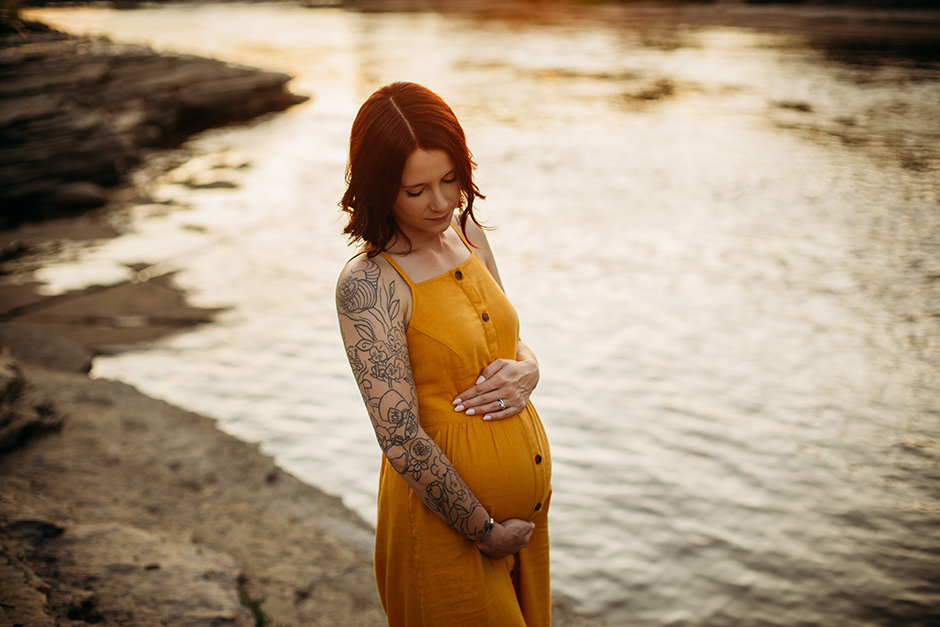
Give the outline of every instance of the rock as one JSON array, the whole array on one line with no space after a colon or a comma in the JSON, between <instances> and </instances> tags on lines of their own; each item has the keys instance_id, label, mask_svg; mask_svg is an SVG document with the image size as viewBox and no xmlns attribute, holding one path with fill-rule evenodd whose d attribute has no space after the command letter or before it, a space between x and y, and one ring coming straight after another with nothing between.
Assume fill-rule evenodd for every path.
<instances>
[{"instance_id":1,"label":"rock","mask_svg":"<svg viewBox=\"0 0 940 627\"><path fill-rule=\"evenodd\" d=\"M74 209L79 210L101 206L107 202L108 198L107 192L100 186L94 183L86 181L61 184L51 191L47 202L67 210Z\"/></svg>"},{"instance_id":2,"label":"rock","mask_svg":"<svg viewBox=\"0 0 940 627\"><path fill-rule=\"evenodd\" d=\"M18 35L22 36L30 32L44 32L42 33L54 32L51 28L44 24L39 22L22 19L18 9L18 3L5 3L0 10L0 34L5 35Z\"/></svg>"},{"instance_id":3,"label":"rock","mask_svg":"<svg viewBox=\"0 0 940 627\"><path fill-rule=\"evenodd\" d=\"M56 623L54 616L48 609L48 586L43 583L26 562L10 549L0 533L0 625L24 625L32 627L54 627Z\"/></svg>"},{"instance_id":4,"label":"rock","mask_svg":"<svg viewBox=\"0 0 940 627\"><path fill-rule=\"evenodd\" d=\"M8 348L12 357L22 362L38 365L49 369L69 372L84 373L90 372L92 364L92 353L83 347L54 334L35 330L27 326L10 323L0 324L0 345Z\"/></svg>"},{"instance_id":5,"label":"rock","mask_svg":"<svg viewBox=\"0 0 940 627\"><path fill-rule=\"evenodd\" d=\"M39 520L18 520L7 526L9 530L27 540L35 543L58 537L65 531L63 528L51 523Z\"/></svg>"},{"instance_id":6,"label":"rock","mask_svg":"<svg viewBox=\"0 0 940 627\"><path fill-rule=\"evenodd\" d=\"M55 542L62 546L56 547L58 577L69 582L72 613L120 624L153 625L163 624L196 627L214 627L224 625L235 627L251 627L254 623L250 614L240 603L238 585L240 570L233 556L221 550L178 541L131 526L112 523L74 526ZM83 591L93 583L94 597L87 596Z\"/></svg>"},{"instance_id":7,"label":"rock","mask_svg":"<svg viewBox=\"0 0 940 627\"><path fill-rule=\"evenodd\" d=\"M25 380L17 367L11 355L6 351L0 350L0 406L12 404L22 393L25 384Z\"/></svg>"},{"instance_id":8,"label":"rock","mask_svg":"<svg viewBox=\"0 0 940 627\"><path fill-rule=\"evenodd\" d=\"M0 527L0 589L0 618L6 616L10 625L54 625L57 612L63 618L107 625L153 625L168 624L195 627L250 627L255 624L248 610L241 604L238 586L242 573L235 559L227 552L120 523L79 524L66 528L40 520L18 520ZM56 607L50 607L49 593L54 589ZM44 578L54 582L54 587L45 582ZM35 572L29 563L37 564Z\"/></svg>"},{"instance_id":9,"label":"rock","mask_svg":"<svg viewBox=\"0 0 940 627\"><path fill-rule=\"evenodd\" d=\"M176 146L194 132L280 110L308 99L286 91L290 75L237 66L211 59L187 55L159 54L146 47L118 44L103 40L84 40L53 32L0 35L0 229L26 221L65 215L107 203L107 188L116 186L130 169L141 162L143 148Z\"/></svg>"},{"instance_id":10,"label":"rock","mask_svg":"<svg viewBox=\"0 0 940 627\"><path fill-rule=\"evenodd\" d=\"M84 366L83 354L108 354L144 345L166 335L212 321L219 309L189 307L182 291L175 285L173 272L153 277L146 275L147 266L142 266L143 277L110 285L99 285L34 301L25 300L25 304L0 315L11 322L12 332L4 333L4 325L0 325L0 343L8 335L11 347L22 346L23 360L59 370ZM0 285L0 298L7 293L6 287ZM65 345L73 346L72 352L66 352ZM63 342L56 346L56 336Z\"/></svg>"},{"instance_id":11,"label":"rock","mask_svg":"<svg viewBox=\"0 0 940 627\"><path fill-rule=\"evenodd\" d=\"M0 454L12 450L23 444L34 435L60 428L64 417L56 409L53 403L45 397L37 396L29 386L22 372L16 364L9 350L5 348L0 348Z\"/></svg>"}]
</instances>

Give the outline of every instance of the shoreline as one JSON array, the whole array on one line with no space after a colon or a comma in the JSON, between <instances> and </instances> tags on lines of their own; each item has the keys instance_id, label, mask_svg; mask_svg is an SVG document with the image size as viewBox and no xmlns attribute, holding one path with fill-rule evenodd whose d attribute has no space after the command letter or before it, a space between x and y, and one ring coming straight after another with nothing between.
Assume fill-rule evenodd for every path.
<instances>
[{"instance_id":1,"label":"shoreline","mask_svg":"<svg viewBox=\"0 0 940 627\"><path fill-rule=\"evenodd\" d=\"M55 30L16 11L3 8L0 14L0 71L4 86L0 93L0 133L4 146L0 154L0 229L14 228L20 224L76 214L120 200L117 192L127 186L131 172L146 162L152 151L177 147L200 131L246 121L305 102L309 97L292 93L286 87L291 78L288 74L229 64L219 60L183 54L160 54L145 46L118 43L102 38L78 37Z\"/></svg>"},{"instance_id":2,"label":"shoreline","mask_svg":"<svg viewBox=\"0 0 940 627\"><path fill-rule=\"evenodd\" d=\"M263 609L279 622L295 625L384 624L371 575L371 528L333 497L285 473L255 447L217 430L214 421L150 398L121 382L91 379L72 365L46 361L45 367L7 356L4 370L18 373L18 403L59 416L59 422L0 457L0 591L0 609L12 624L45 625L76 617L104 624L253 624L238 598L266 599ZM43 348L38 335L28 345L34 351ZM55 338L52 353L69 343Z\"/></svg>"},{"instance_id":3,"label":"shoreline","mask_svg":"<svg viewBox=\"0 0 940 627\"><path fill-rule=\"evenodd\" d=\"M52 626L71 619L103 625L232 625L243 627L260 624L247 608L265 613L268 624L379 627L385 623L372 572L373 529L339 500L283 471L259 448L218 430L215 421L149 397L118 381L88 378L91 353L55 335L33 333L9 324L0 327L0 443L7 449L0 452L0 615L11 625ZM603 621L578 613L568 599L555 593L553 624L557 627L603 627ZM10 436L10 416L19 432Z\"/></svg>"}]
</instances>

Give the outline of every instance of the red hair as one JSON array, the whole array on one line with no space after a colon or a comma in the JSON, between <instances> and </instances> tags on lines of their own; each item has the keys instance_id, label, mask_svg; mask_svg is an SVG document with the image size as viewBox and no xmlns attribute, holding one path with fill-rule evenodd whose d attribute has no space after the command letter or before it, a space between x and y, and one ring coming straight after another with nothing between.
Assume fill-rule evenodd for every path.
<instances>
[{"instance_id":1,"label":"red hair","mask_svg":"<svg viewBox=\"0 0 940 627\"><path fill-rule=\"evenodd\" d=\"M398 232L392 211L401 183L401 177L406 159L416 150L445 150L454 162L461 189L461 199L458 221L466 236L466 224L468 219L481 226L472 212L474 197L484 198L473 181L472 172L475 165L467 145L464 132L451 108L437 95L423 86L413 83L397 82L381 88L371 95L361 107L352 125L349 156L346 172L347 189L340 203L341 209L350 215L344 231L352 242L363 241L368 245L370 257L385 249Z\"/></svg>"}]
</instances>

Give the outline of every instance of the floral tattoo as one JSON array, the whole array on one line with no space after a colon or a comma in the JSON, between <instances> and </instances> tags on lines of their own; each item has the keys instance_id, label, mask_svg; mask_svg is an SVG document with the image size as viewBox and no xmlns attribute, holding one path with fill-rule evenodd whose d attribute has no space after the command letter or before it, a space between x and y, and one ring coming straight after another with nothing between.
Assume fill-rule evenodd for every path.
<instances>
[{"instance_id":1,"label":"floral tattoo","mask_svg":"<svg viewBox=\"0 0 940 627\"><path fill-rule=\"evenodd\" d=\"M381 267L372 259L361 259L350 266L337 287L336 300L342 335L349 363L369 413L380 447L398 473L402 475L429 508L471 541L485 536L485 524L472 526L470 519L476 510L483 507L457 473L450 461L436 443L420 429L413 377L411 371L399 297L393 280L382 280Z\"/></svg>"}]
</instances>

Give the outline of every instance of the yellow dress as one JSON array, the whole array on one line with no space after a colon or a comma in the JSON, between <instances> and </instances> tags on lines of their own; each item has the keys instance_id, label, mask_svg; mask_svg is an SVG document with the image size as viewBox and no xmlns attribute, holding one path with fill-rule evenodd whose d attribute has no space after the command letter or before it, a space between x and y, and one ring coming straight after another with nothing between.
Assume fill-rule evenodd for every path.
<instances>
[{"instance_id":1,"label":"yellow dress","mask_svg":"<svg viewBox=\"0 0 940 627\"><path fill-rule=\"evenodd\" d=\"M502 560L491 559L427 508L385 458L381 467L375 553L375 570L380 597L391 627L545 627L551 624L551 610L547 516L551 493L551 462L549 445L539 417L531 403L517 416L493 422L454 411L451 401L460 392L472 386L483 368L498 358L515 359L518 337L517 313L482 261L469 245L471 256L456 268L434 278L415 284L387 254L386 258L410 285L413 298L412 314L406 334L422 427L447 455L462 478L494 519L521 518L537 524L527 547Z\"/></svg>"}]
</instances>

